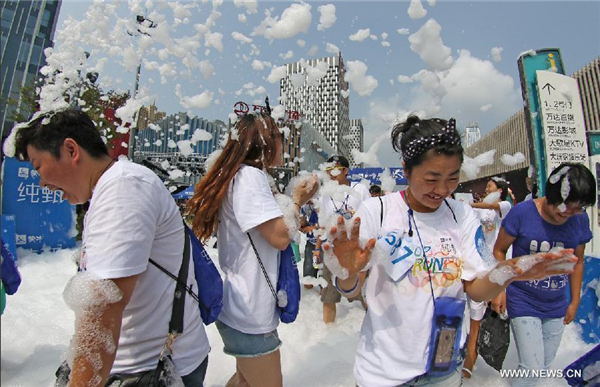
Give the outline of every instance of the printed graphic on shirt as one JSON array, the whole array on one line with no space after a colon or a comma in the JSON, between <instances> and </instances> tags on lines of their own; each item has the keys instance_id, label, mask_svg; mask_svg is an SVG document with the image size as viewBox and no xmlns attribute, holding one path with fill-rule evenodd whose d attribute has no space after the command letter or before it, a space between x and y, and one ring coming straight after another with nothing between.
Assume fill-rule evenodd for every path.
<instances>
[{"instance_id":1,"label":"printed graphic on shirt","mask_svg":"<svg viewBox=\"0 0 600 387\"><path fill-rule=\"evenodd\" d=\"M553 291L561 291L568 285L568 275L564 274L562 275L553 276L542 280L531 280L526 282L526 284L534 288ZM531 240L530 245L530 254L533 254L541 252L546 252L555 247L564 248L564 244L561 242L548 241L544 240L540 241L536 240Z\"/></svg>"},{"instance_id":2,"label":"printed graphic on shirt","mask_svg":"<svg viewBox=\"0 0 600 387\"><path fill-rule=\"evenodd\" d=\"M395 230L389 232L377 241L377 248L383 256L383 266L392 280L397 281L406 274L413 288L420 288L426 291L430 291L429 282L431 277L434 291L438 288L446 288L451 286L461 279L462 271L462 261L451 237L441 237L432 244L424 244L423 248L417 238L408 236L405 232Z\"/></svg>"}]
</instances>

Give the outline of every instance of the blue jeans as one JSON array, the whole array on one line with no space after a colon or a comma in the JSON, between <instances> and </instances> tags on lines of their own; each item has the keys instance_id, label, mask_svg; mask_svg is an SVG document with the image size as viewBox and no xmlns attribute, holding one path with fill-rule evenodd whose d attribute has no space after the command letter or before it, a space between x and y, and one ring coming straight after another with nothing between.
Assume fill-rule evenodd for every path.
<instances>
[{"instance_id":1,"label":"blue jeans","mask_svg":"<svg viewBox=\"0 0 600 387\"><path fill-rule=\"evenodd\" d=\"M250 334L242 332L225 324L218 319L215 324L220 334L224 344L224 353L237 357L257 357L269 354L278 350L282 344L276 329L270 332L263 334Z\"/></svg>"},{"instance_id":2,"label":"blue jeans","mask_svg":"<svg viewBox=\"0 0 600 387\"><path fill-rule=\"evenodd\" d=\"M523 370L535 370L548 369L554 359L561 340L562 334L564 330L563 318L516 317L511 319L510 323L518 354L519 362L518 369ZM523 377L513 379L511 386L535 386L539 378L527 378Z\"/></svg>"},{"instance_id":3,"label":"blue jeans","mask_svg":"<svg viewBox=\"0 0 600 387\"><path fill-rule=\"evenodd\" d=\"M412 387L424 386L433 387L437 386L440 387L458 387L462 385L462 372L466 350L466 342L468 342L468 336L464 347L461 349L457 360L458 366L452 373L444 376L436 377L426 374L421 375L410 380L401 386Z\"/></svg>"},{"instance_id":4,"label":"blue jeans","mask_svg":"<svg viewBox=\"0 0 600 387\"><path fill-rule=\"evenodd\" d=\"M187 375L182 377L182 380L185 386L186 387L203 387L203 382L205 378L208 364L208 357L207 355L203 362L191 373Z\"/></svg>"}]
</instances>

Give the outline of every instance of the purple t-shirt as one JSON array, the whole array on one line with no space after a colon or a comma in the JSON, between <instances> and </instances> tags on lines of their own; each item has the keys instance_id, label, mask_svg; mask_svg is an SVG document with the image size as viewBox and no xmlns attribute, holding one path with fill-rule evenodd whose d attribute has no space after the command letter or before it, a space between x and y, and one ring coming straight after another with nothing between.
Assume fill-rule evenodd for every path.
<instances>
[{"instance_id":1,"label":"purple t-shirt","mask_svg":"<svg viewBox=\"0 0 600 387\"><path fill-rule=\"evenodd\" d=\"M520 203L513 208L502 222L502 226L509 235L516 238L513 244L513 257L548 251L554 247L574 248L591 240L592 234L589 225L589 219L586 213L579 214L569 218L565 224L559 226L548 223L541 217L533 200ZM527 316L543 318L560 318L565 316L567 307L566 289L569 282L568 275L560 275L541 280L512 282L507 289L507 309L510 317L520 317Z\"/></svg>"}]
</instances>

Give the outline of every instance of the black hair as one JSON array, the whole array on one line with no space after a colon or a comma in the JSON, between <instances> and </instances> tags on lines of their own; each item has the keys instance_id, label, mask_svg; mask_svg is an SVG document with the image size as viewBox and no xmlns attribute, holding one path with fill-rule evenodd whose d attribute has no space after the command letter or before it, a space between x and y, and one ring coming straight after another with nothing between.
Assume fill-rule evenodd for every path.
<instances>
[{"instance_id":1,"label":"black hair","mask_svg":"<svg viewBox=\"0 0 600 387\"><path fill-rule=\"evenodd\" d=\"M565 204L574 203L578 203L582 206L593 206L596 202L596 190L595 188L596 182L594 177L590 170L582 164L576 163L563 163L554 169L550 174L546 183L546 198L549 205L558 205L564 202ZM563 199L561 192L562 185L564 178L568 178L569 188L567 199ZM555 183L551 183L552 177L558 173L562 173ZM563 167L568 167L568 171L562 172Z\"/></svg>"},{"instance_id":2,"label":"black hair","mask_svg":"<svg viewBox=\"0 0 600 387\"><path fill-rule=\"evenodd\" d=\"M497 180L491 177L490 181L491 181L495 184L497 188L501 190L500 197L500 201L505 201L508 195L508 190L509 186L507 182L502 180Z\"/></svg>"},{"instance_id":3,"label":"black hair","mask_svg":"<svg viewBox=\"0 0 600 387\"><path fill-rule=\"evenodd\" d=\"M397 152L404 154L409 151L408 145L411 141L439 135L442 133L447 124L446 120L437 118L421 120L420 118L414 115L410 115L405 121L394 126L391 136L393 149ZM421 164L428 157L427 154L429 150L433 149L436 153L450 156L459 155L462 165L463 159L464 149L459 141L453 144L446 141L442 141L423 152L408 159L404 160L406 172L410 172L412 168ZM453 137L460 138L458 132L454 128Z\"/></svg>"},{"instance_id":4,"label":"black hair","mask_svg":"<svg viewBox=\"0 0 600 387\"><path fill-rule=\"evenodd\" d=\"M380 186L378 185L372 185L369 189L370 194L374 194L378 195L381 194L382 190Z\"/></svg>"},{"instance_id":5,"label":"black hair","mask_svg":"<svg viewBox=\"0 0 600 387\"><path fill-rule=\"evenodd\" d=\"M335 162L345 168L349 168L349 161L343 156L338 155L334 155L327 160L327 162Z\"/></svg>"},{"instance_id":6,"label":"black hair","mask_svg":"<svg viewBox=\"0 0 600 387\"><path fill-rule=\"evenodd\" d=\"M61 111L43 114L21 127L17 129L15 144L15 156L21 160L29 160L26 148L30 145L41 151L47 151L55 157L60 159L60 149L63 144L65 139L70 138L72 139L93 158L100 158L101 156L108 155L108 149L94 123L86 113L75 109L70 109Z\"/></svg>"}]
</instances>

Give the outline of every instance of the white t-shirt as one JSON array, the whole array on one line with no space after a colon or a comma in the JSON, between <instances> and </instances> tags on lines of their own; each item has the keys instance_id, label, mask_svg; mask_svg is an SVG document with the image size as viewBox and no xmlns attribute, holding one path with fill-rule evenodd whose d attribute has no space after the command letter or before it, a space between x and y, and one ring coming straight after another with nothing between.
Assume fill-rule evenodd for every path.
<instances>
[{"instance_id":1,"label":"white t-shirt","mask_svg":"<svg viewBox=\"0 0 600 387\"><path fill-rule=\"evenodd\" d=\"M500 212L488 209L474 209L481 222L482 227L487 245L492 252L501 227L501 223L511 209L511 204L507 201L500 201L499 204L500 208Z\"/></svg>"},{"instance_id":2,"label":"white t-shirt","mask_svg":"<svg viewBox=\"0 0 600 387\"><path fill-rule=\"evenodd\" d=\"M361 329L355 362L354 373L358 385L372 387L397 386L425 373L428 354L434 308L427 270L422 258L422 250L417 234L418 230L432 267L433 287L436 298L442 296L465 299L462 280L471 281L485 268L476 246L476 232L480 224L472 209L466 204L447 199L456 217L455 221L447 205L443 204L433 213L414 213L416 224L413 228L413 238L408 237L408 207L398 192L382 197L385 217L380 227L381 204L377 197L363 203L356 215L361 218L360 236L362 241L381 236L371 259L369 276L363 288L363 294L369 307ZM469 321L468 317L463 319L461 346L465 342ZM402 263L413 261L402 268ZM397 244L400 236L402 244Z\"/></svg>"},{"instance_id":3,"label":"white t-shirt","mask_svg":"<svg viewBox=\"0 0 600 387\"><path fill-rule=\"evenodd\" d=\"M350 186L354 192L350 194L346 193L343 201L336 200L329 196L321 196L321 207L320 220L322 219L321 226L325 225L326 221L334 214L343 215L343 213L355 214L363 201L372 198L367 187L357 182L352 182Z\"/></svg>"},{"instance_id":4,"label":"white t-shirt","mask_svg":"<svg viewBox=\"0 0 600 387\"><path fill-rule=\"evenodd\" d=\"M255 227L272 219L283 216L270 188L266 173L254 167L243 165L229 186L227 194L219 210L218 245L220 267L224 273L224 305L218 320L244 333L255 334L267 333L277 328L279 320L273 295L267 283L249 239L246 233L250 234L273 287L277 285L279 262L279 251L265 240Z\"/></svg>"},{"instance_id":5,"label":"white t-shirt","mask_svg":"<svg viewBox=\"0 0 600 387\"><path fill-rule=\"evenodd\" d=\"M124 310L118 348L111 373L131 373L155 368L166 339L171 315L176 282L149 262L149 257L170 272L177 276L182 263L184 239L183 222L175 202L161 180L149 169L125 160L119 160L101 176L94 191L84 223L81 267L103 279L113 279L139 275L138 281L128 304ZM188 293L186 297L184 319L184 332L174 343L173 361L179 374L184 376L195 370L209 353L210 347L200 316L198 304ZM190 264L187 282L198 288L195 279L193 261L190 256Z\"/></svg>"}]
</instances>

